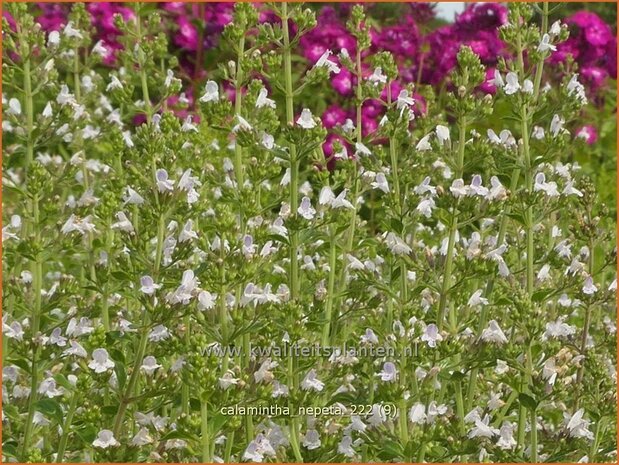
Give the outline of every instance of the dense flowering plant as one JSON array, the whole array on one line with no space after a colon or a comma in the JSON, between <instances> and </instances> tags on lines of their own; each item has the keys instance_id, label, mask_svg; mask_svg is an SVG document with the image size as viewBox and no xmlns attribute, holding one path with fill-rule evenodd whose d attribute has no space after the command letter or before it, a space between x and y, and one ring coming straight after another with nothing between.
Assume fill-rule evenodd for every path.
<instances>
[{"instance_id":1,"label":"dense flowering plant","mask_svg":"<svg viewBox=\"0 0 619 465\"><path fill-rule=\"evenodd\" d=\"M560 7L527 3L470 5L455 23L428 31L433 12L428 5L408 5L400 21L383 21L359 4L310 8L302 4L80 4L64 5L8 3L3 18L3 460L43 462L303 462L607 462L616 461L616 317L615 98L613 92L615 38L612 29L590 12L560 18Z\"/></svg>"}]
</instances>

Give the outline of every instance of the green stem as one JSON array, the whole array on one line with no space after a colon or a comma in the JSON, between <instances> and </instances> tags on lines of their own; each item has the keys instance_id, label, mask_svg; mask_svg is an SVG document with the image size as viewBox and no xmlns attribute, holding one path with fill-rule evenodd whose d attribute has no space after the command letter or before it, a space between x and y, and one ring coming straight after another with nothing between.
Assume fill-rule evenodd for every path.
<instances>
[{"instance_id":1,"label":"green stem","mask_svg":"<svg viewBox=\"0 0 619 465\"><path fill-rule=\"evenodd\" d=\"M208 420L208 404L206 400L202 399L201 404L201 419L202 453L202 463L211 463L212 461L210 447L210 438Z\"/></svg>"},{"instance_id":2,"label":"green stem","mask_svg":"<svg viewBox=\"0 0 619 465\"><path fill-rule=\"evenodd\" d=\"M38 335L40 326L41 306L41 296L43 273L41 254L37 253L33 266L33 295L32 318L32 350L31 373L31 391L29 396L28 411L26 422L22 447L22 457L26 459L31 438L35 408L37 398L38 376L39 378L38 355L39 348ZM39 245L41 240L40 229L39 198L35 196L33 200L33 223L35 235L35 242Z\"/></svg>"},{"instance_id":3,"label":"green stem","mask_svg":"<svg viewBox=\"0 0 619 465\"><path fill-rule=\"evenodd\" d=\"M531 450L531 456L530 454L531 463L537 463L538 459L537 448L538 450L537 426L536 410L531 408L530 413L531 417L530 418L531 426L530 424Z\"/></svg>"},{"instance_id":4,"label":"green stem","mask_svg":"<svg viewBox=\"0 0 619 465\"><path fill-rule=\"evenodd\" d=\"M464 405L462 387L462 381L458 379L454 384L455 388L456 398L456 407L458 419L459 434L463 439L466 434L464 419L465 414L464 409Z\"/></svg>"},{"instance_id":5,"label":"green stem","mask_svg":"<svg viewBox=\"0 0 619 465\"><path fill-rule=\"evenodd\" d=\"M456 202L453 211L453 216L451 224L446 258L438 311L437 322L437 326L440 332L443 326L447 301L447 296L450 290L451 284L452 273L455 244L455 240L458 228L458 202ZM465 116L461 116L458 121L459 133L458 156L455 177L462 178L463 174L466 134L466 128L467 122Z\"/></svg>"},{"instance_id":6,"label":"green stem","mask_svg":"<svg viewBox=\"0 0 619 465\"><path fill-rule=\"evenodd\" d=\"M26 144L26 168L28 168L33 161L34 147L34 142L32 136L34 125L33 98L31 74L31 64L29 52L26 50L22 52L23 56L28 57L24 60L23 69L24 74L23 78L24 82L24 87L26 126L27 143ZM21 41L24 45L26 47L27 40L22 36Z\"/></svg>"},{"instance_id":7,"label":"green stem","mask_svg":"<svg viewBox=\"0 0 619 465\"><path fill-rule=\"evenodd\" d=\"M77 406L78 397L79 397L77 392L74 392L72 396L62 429L62 435L59 444L56 459L56 463L62 463L64 459L65 452L74 414Z\"/></svg>"},{"instance_id":8,"label":"green stem","mask_svg":"<svg viewBox=\"0 0 619 465\"><path fill-rule=\"evenodd\" d=\"M288 124L294 124L294 106L292 80L292 63L289 27L288 23L289 17L288 4L284 1L281 6L281 14L283 37L283 52L285 87L286 119ZM299 295L299 268L298 259L299 237L295 226L292 230L290 236L290 283L291 302L297 303ZM289 148L290 158L290 205L292 218L296 218L298 214L298 198L299 164L297 157L297 149L295 144L290 144ZM303 462L298 440L299 429L298 418L292 416L290 427L290 441L296 461ZM289 353L287 362L288 370L288 382L292 393L296 385L296 377L294 367L294 356ZM290 405L292 413L294 406Z\"/></svg>"},{"instance_id":9,"label":"green stem","mask_svg":"<svg viewBox=\"0 0 619 465\"><path fill-rule=\"evenodd\" d=\"M333 305L334 301L334 294L335 280L337 261L337 252L335 235L332 227L330 238L329 261L329 270L328 283L327 298L325 306L325 321L322 333L322 346L326 348L329 344L329 340Z\"/></svg>"},{"instance_id":10,"label":"green stem","mask_svg":"<svg viewBox=\"0 0 619 465\"><path fill-rule=\"evenodd\" d=\"M244 36L238 42L237 59L235 69L235 116L242 116L242 103L243 99L242 90L242 61L245 51L245 39ZM242 148L240 144L235 144L235 159L234 163L235 175L237 182L238 188L242 189L244 185L243 154Z\"/></svg>"},{"instance_id":11,"label":"green stem","mask_svg":"<svg viewBox=\"0 0 619 465\"><path fill-rule=\"evenodd\" d=\"M127 409L135 386L139 378L140 368L144 357L148 339L148 328L144 325L141 329L141 333L133 370L126 389L121 399L115 419L113 430L113 434L116 439L119 439L124 418ZM145 317L147 314L145 311Z\"/></svg>"},{"instance_id":12,"label":"green stem","mask_svg":"<svg viewBox=\"0 0 619 465\"><path fill-rule=\"evenodd\" d=\"M282 18L284 67L285 87L286 119L288 124L294 124L294 107L292 77L292 65L290 40L288 22L288 5L284 2L282 5ZM295 144L290 144L290 206L292 218L296 218L298 213L298 193L299 169L297 157L297 148ZM297 301L299 292L298 283L299 266L297 257L299 244L298 232L295 227L291 232L290 260L291 264L290 283L291 301Z\"/></svg>"}]
</instances>

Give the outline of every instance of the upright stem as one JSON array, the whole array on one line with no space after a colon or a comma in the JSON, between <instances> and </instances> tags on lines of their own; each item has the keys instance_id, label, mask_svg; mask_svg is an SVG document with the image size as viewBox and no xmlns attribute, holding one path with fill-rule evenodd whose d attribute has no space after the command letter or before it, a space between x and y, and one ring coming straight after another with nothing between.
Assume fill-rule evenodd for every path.
<instances>
[{"instance_id":1,"label":"upright stem","mask_svg":"<svg viewBox=\"0 0 619 465\"><path fill-rule=\"evenodd\" d=\"M76 391L72 395L69 406L62 429L62 435L60 440L56 457L56 463L60 463L64 462L64 456L73 418L77 405L79 395Z\"/></svg>"},{"instance_id":2,"label":"upright stem","mask_svg":"<svg viewBox=\"0 0 619 465\"><path fill-rule=\"evenodd\" d=\"M291 52L288 21L288 7L287 3L282 3L282 15L284 67L285 85L286 119L288 124L294 124L294 107L293 94L292 71ZM298 203L298 184L299 170L296 145L290 143L290 203L291 215L295 218L297 217ZM299 271L298 260L298 233L295 228L291 233L290 259L291 263L290 283L291 301L296 301L298 297L298 275Z\"/></svg>"},{"instance_id":3,"label":"upright stem","mask_svg":"<svg viewBox=\"0 0 619 465\"><path fill-rule=\"evenodd\" d=\"M321 343L323 347L327 347L329 344L332 313L334 299L336 267L337 265L337 257L336 238L332 227L330 237L329 260L329 272L328 281L327 298L325 306L325 322L323 326Z\"/></svg>"},{"instance_id":4,"label":"upright stem","mask_svg":"<svg viewBox=\"0 0 619 465\"><path fill-rule=\"evenodd\" d=\"M34 124L33 99L32 86L30 53L27 47L27 40L23 37L21 38L22 48L22 55L25 59L23 65L23 80L25 103L26 129L27 140L26 147L26 169L33 162L34 143L32 135Z\"/></svg>"},{"instance_id":5,"label":"upright stem","mask_svg":"<svg viewBox=\"0 0 619 465\"><path fill-rule=\"evenodd\" d=\"M31 383L32 389L29 396L28 411L22 447L22 460L26 460L32 432L32 421L34 416L37 397L38 375L38 343L36 339L39 331L41 300L42 276L42 264L39 253L32 264L33 284L32 329L32 338ZM20 44L22 57L24 58L23 69L24 74L23 78L25 105L26 127L26 170L33 161L34 145L33 135L34 123L30 52L28 42L20 30ZM35 197L32 202L33 220L33 228L37 244L40 239L39 214L39 200Z\"/></svg>"},{"instance_id":6,"label":"upright stem","mask_svg":"<svg viewBox=\"0 0 619 465\"><path fill-rule=\"evenodd\" d=\"M208 420L208 404L206 400L202 398L201 403L201 419L202 453L202 463L211 463L212 461L210 447L210 438Z\"/></svg>"},{"instance_id":7,"label":"upright stem","mask_svg":"<svg viewBox=\"0 0 619 465\"><path fill-rule=\"evenodd\" d=\"M285 1L281 6L282 16L283 44L285 87L286 119L288 124L294 124L294 108L292 78L292 67L290 37L288 22L289 18L288 5ZM290 286L291 302L297 303L299 295L299 276L298 253L299 243L298 232L295 227L291 232L290 263ZM293 144L289 145L291 178L290 183L290 205L292 218L296 218L298 213L298 185L299 169L297 157L297 147ZM294 415L291 420L290 431L290 442L297 462L303 461L299 445L299 427L298 420ZM291 392L294 388L296 377L293 354L289 352L287 362L288 376Z\"/></svg>"},{"instance_id":8,"label":"upright stem","mask_svg":"<svg viewBox=\"0 0 619 465\"><path fill-rule=\"evenodd\" d=\"M360 184L358 175L359 163L357 160L353 160L353 188L351 202L354 207L351 211L351 218L346 237L346 242L342 255L344 257L353 250L354 240L356 230L357 214L357 199L359 195ZM356 98L356 127L355 136L358 143L362 143L362 106L363 100L362 83L361 50L357 47L355 62L355 74L357 77L357 83L355 92ZM346 285L346 268L342 267L340 271L337 294L340 296ZM331 319L337 319L338 313L336 304L336 311ZM335 321L332 326L336 332L336 326Z\"/></svg>"},{"instance_id":9,"label":"upright stem","mask_svg":"<svg viewBox=\"0 0 619 465\"><path fill-rule=\"evenodd\" d=\"M440 332L443 326L447 301L447 296L450 290L455 246L455 240L458 228L458 203L457 200L451 214L453 214L448 242L448 246L439 304L437 320L437 326ZM460 116L458 120L459 133L458 156L456 170L456 178L462 178L463 174L467 122L465 116Z\"/></svg>"},{"instance_id":10,"label":"upright stem","mask_svg":"<svg viewBox=\"0 0 619 465\"><path fill-rule=\"evenodd\" d=\"M242 116L242 102L243 98L242 93L242 86L243 78L242 61L245 51L245 39L244 36L239 40L237 54L237 59L235 69L235 116ZM235 143L235 159L234 163L235 175L237 182L238 188L242 189L244 185L243 156L243 151L240 144Z\"/></svg>"},{"instance_id":11,"label":"upright stem","mask_svg":"<svg viewBox=\"0 0 619 465\"><path fill-rule=\"evenodd\" d=\"M469 379L469 389L467 395L467 411L472 408L477 384L479 368L472 368ZM535 78L534 83L533 102L536 103L539 97L545 59L543 56L536 68ZM508 221L511 208L507 206L505 212L502 216L499 228L499 232L497 242L499 247L504 241ZM541 31L542 35L547 32L548 28L549 6L548 2L543 2L543 10ZM513 170L511 178L510 187L511 192L515 191L518 185L521 169L518 167ZM487 318L487 307L483 306L481 312L477 335L479 337L485 327ZM488 299L494 289L494 278L491 278L487 285L485 294ZM521 79L524 75L524 68L521 71ZM523 65L523 60L518 63Z\"/></svg>"},{"instance_id":12,"label":"upright stem","mask_svg":"<svg viewBox=\"0 0 619 465\"><path fill-rule=\"evenodd\" d=\"M531 418L530 416L531 426L531 456L530 454L531 463L537 463L538 459L538 455L537 451L538 447L537 430L537 423L536 412L535 408L530 410Z\"/></svg>"},{"instance_id":13,"label":"upright stem","mask_svg":"<svg viewBox=\"0 0 619 465\"><path fill-rule=\"evenodd\" d=\"M534 289L534 242L533 219L533 207L530 206L526 208L525 217L526 259L526 289L530 305L532 305L532 297ZM524 168L525 188L529 197L533 191L533 177L529 141L529 112L527 102L522 102L520 114L522 145L522 153ZM526 417L526 409L523 404L519 406L518 437L518 448L524 447L524 441ZM520 32L517 32L517 57L519 72L519 79L523 81L525 74L523 50L521 41ZM528 387L531 381L531 371L530 367L532 363L531 357L530 342L528 342L526 358L528 367L525 374L523 372L522 389L528 391Z\"/></svg>"},{"instance_id":14,"label":"upright stem","mask_svg":"<svg viewBox=\"0 0 619 465\"><path fill-rule=\"evenodd\" d=\"M37 396L38 379L39 375L38 368L38 356L39 346L38 335L40 326L41 306L41 296L43 273L42 268L42 261L40 253L37 253L33 266L33 296L32 319L32 350L31 373L31 391L29 396L28 411L25 427L24 436L22 447L22 457L26 460L31 438L33 421ZM33 215L34 225L35 241L38 245L41 239L40 228L39 200L37 196L33 201Z\"/></svg>"},{"instance_id":15,"label":"upright stem","mask_svg":"<svg viewBox=\"0 0 619 465\"><path fill-rule=\"evenodd\" d=\"M140 367L144 358L148 341L148 335L149 331L148 324L149 316L148 309L143 310L142 324L140 331L140 337L134 363L133 370L126 389L121 398L114 424L113 435L118 439L126 411L140 374ZM165 231L166 214L161 214L159 218L155 260L153 268L153 278L157 279L159 275Z\"/></svg>"}]
</instances>

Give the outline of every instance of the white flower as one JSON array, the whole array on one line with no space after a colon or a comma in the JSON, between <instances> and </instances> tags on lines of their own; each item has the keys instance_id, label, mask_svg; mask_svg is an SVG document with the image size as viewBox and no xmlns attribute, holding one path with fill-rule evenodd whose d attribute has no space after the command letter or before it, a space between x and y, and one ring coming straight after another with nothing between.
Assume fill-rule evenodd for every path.
<instances>
[{"instance_id":1,"label":"white flower","mask_svg":"<svg viewBox=\"0 0 619 465\"><path fill-rule=\"evenodd\" d=\"M507 191L500 181L497 176L492 176L490 180L491 186L485 199L492 200L504 200L507 196Z\"/></svg>"},{"instance_id":2,"label":"white flower","mask_svg":"<svg viewBox=\"0 0 619 465\"><path fill-rule=\"evenodd\" d=\"M381 172L376 175L375 181L372 182L371 185L373 188L378 189L386 193L390 193L390 189L385 174Z\"/></svg>"},{"instance_id":3,"label":"white flower","mask_svg":"<svg viewBox=\"0 0 619 465\"><path fill-rule=\"evenodd\" d=\"M335 201L335 196L333 192L329 186L324 186L321 190L320 194L319 195L319 204L321 205L325 205L330 206L333 201L334 199Z\"/></svg>"},{"instance_id":4,"label":"white flower","mask_svg":"<svg viewBox=\"0 0 619 465\"><path fill-rule=\"evenodd\" d=\"M499 431L499 438L497 442L498 447L503 450L513 450L517 444L517 443L513 436L515 425L507 421L502 424L502 425Z\"/></svg>"},{"instance_id":5,"label":"white flower","mask_svg":"<svg viewBox=\"0 0 619 465\"><path fill-rule=\"evenodd\" d=\"M313 450L318 448L321 446L321 442L319 434L315 429L310 429L305 434L302 442L303 446L309 450Z\"/></svg>"},{"instance_id":6,"label":"white flower","mask_svg":"<svg viewBox=\"0 0 619 465\"><path fill-rule=\"evenodd\" d=\"M475 427L470 430L468 434L469 438L481 437L490 438L494 436L499 435L500 431L496 428L489 426L490 417L487 414L482 421L481 419L475 419Z\"/></svg>"},{"instance_id":7,"label":"white flower","mask_svg":"<svg viewBox=\"0 0 619 465\"><path fill-rule=\"evenodd\" d=\"M531 94L533 94L534 88L533 82L529 79L525 79L523 83L521 91L524 93Z\"/></svg>"},{"instance_id":8,"label":"white flower","mask_svg":"<svg viewBox=\"0 0 619 465\"><path fill-rule=\"evenodd\" d=\"M208 80L205 86L205 92L203 96L198 100L201 102L206 103L219 100L219 87L216 82L212 80Z\"/></svg>"},{"instance_id":9,"label":"white flower","mask_svg":"<svg viewBox=\"0 0 619 465\"><path fill-rule=\"evenodd\" d=\"M559 196L558 188L556 182L552 181L550 182L546 182L546 178L544 172L536 173L534 187L534 191L543 191L547 196L551 197L555 197Z\"/></svg>"},{"instance_id":10,"label":"white flower","mask_svg":"<svg viewBox=\"0 0 619 465\"><path fill-rule=\"evenodd\" d=\"M115 75L111 75L111 80L109 84L108 84L106 88L106 92L109 92L116 89L122 89L123 87L122 83L121 82Z\"/></svg>"},{"instance_id":11,"label":"white flower","mask_svg":"<svg viewBox=\"0 0 619 465\"><path fill-rule=\"evenodd\" d=\"M439 332L437 325L433 323L427 325L422 336L421 335L421 340L427 343L429 347L435 348L437 343L443 340L443 336Z\"/></svg>"},{"instance_id":12,"label":"white flower","mask_svg":"<svg viewBox=\"0 0 619 465\"><path fill-rule=\"evenodd\" d=\"M544 139L545 135L545 132L543 127L538 126L534 126L532 134L532 137L538 140L540 140Z\"/></svg>"},{"instance_id":13,"label":"white flower","mask_svg":"<svg viewBox=\"0 0 619 465\"><path fill-rule=\"evenodd\" d=\"M114 437L112 431L104 429L99 432L97 438L93 441L92 445L95 447L106 449L109 447L116 447L120 445L118 441Z\"/></svg>"},{"instance_id":14,"label":"white flower","mask_svg":"<svg viewBox=\"0 0 619 465\"><path fill-rule=\"evenodd\" d=\"M450 141L450 135L449 128L445 126L441 125L437 125L436 128L436 135L438 139L440 144L442 144L446 143Z\"/></svg>"},{"instance_id":15,"label":"white flower","mask_svg":"<svg viewBox=\"0 0 619 465\"><path fill-rule=\"evenodd\" d=\"M330 206L335 209L341 208L345 208L354 209L354 207L351 202L349 202L346 198L347 192L348 194L348 189L345 189L340 192L337 197L336 197L330 202Z\"/></svg>"},{"instance_id":16,"label":"white flower","mask_svg":"<svg viewBox=\"0 0 619 465\"><path fill-rule=\"evenodd\" d=\"M82 33L78 30L73 27L73 22L69 21L66 25L63 30L63 34L68 37L71 38L75 38L82 39L83 37Z\"/></svg>"},{"instance_id":17,"label":"white flower","mask_svg":"<svg viewBox=\"0 0 619 465\"><path fill-rule=\"evenodd\" d=\"M156 358L153 356L148 356L144 357L143 362L142 360L141 370L145 372L148 376L152 376L155 371L159 368L161 368L161 364L157 364Z\"/></svg>"},{"instance_id":18,"label":"white flower","mask_svg":"<svg viewBox=\"0 0 619 465\"><path fill-rule=\"evenodd\" d=\"M380 84L384 84L387 82L387 78L386 74L385 76L381 67L377 67L373 72L373 74L366 78L376 86Z\"/></svg>"},{"instance_id":19,"label":"white flower","mask_svg":"<svg viewBox=\"0 0 619 465\"><path fill-rule=\"evenodd\" d=\"M371 328L367 328L365 334L360 337L361 342L365 344L378 344L379 340L375 333L374 332Z\"/></svg>"},{"instance_id":20,"label":"white flower","mask_svg":"<svg viewBox=\"0 0 619 465\"><path fill-rule=\"evenodd\" d=\"M492 81L494 85L498 88L503 88L505 85L504 81L499 70L495 68L494 73L494 77Z\"/></svg>"},{"instance_id":21,"label":"white flower","mask_svg":"<svg viewBox=\"0 0 619 465\"><path fill-rule=\"evenodd\" d=\"M48 46L57 46L60 42L60 35L59 31L51 31L48 36Z\"/></svg>"},{"instance_id":22,"label":"white flower","mask_svg":"<svg viewBox=\"0 0 619 465\"><path fill-rule=\"evenodd\" d=\"M356 453L352 446L353 442L351 436L347 435L343 435L342 439L338 445L338 450L337 448L338 453L350 458L355 457Z\"/></svg>"},{"instance_id":23,"label":"white flower","mask_svg":"<svg viewBox=\"0 0 619 465\"><path fill-rule=\"evenodd\" d=\"M185 222L185 223L179 235L178 239L179 243L182 243L193 239L197 239L198 235L193 229L193 221L190 219Z\"/></svg>"},{"instance_id":24,"label":"white flower","mask_svg":"<svg viewBox=\"0 0 619 465\"><path fill-rule=\"evenodd\" d=\"M504 87L504 91L506 95L511 95L517 92L520 88L520 84L518 80L518 75L513 72L509 72L506 76L506 84Z\"/></svg>"},{"instance_id":25,"label":"white flower","mask_svg":"<svg viewBox=\"0 0 619 465\"><path fill-rule=\"evenodd\" d=\"M430 133L421 138L419 142L417 143L416 148L417 151L426 151L431 150L431 146L429 142L430 136L431 138L432 133Z\"/></svg>"},{"instance_id":26,"label":"white flower","mask_svg":"<svg viewBox=\"0 0 619 465\"><path fill-rule=\"evenodd\" d=\"M383 366L382 371L378 375L382 381L387 382L395 382L397 379L398 372L394 363L390 362L386 362Z\"/></svg>"},{"instance_id":27,"label":"white flower","mask_svg":"<svg viewBox=\"0 0 619 465\"><path fill-rule=\"evenodd\" d=\"M267 89L263 87L259 92L256 102L255 106L258 108L268 107L272 108L276 108L276 105L274 100L268 98L268 93Z\"/></svg>"},{"instance_id":28,"label":"white flower","mask_svg":"<svg viewBox=\"0 0 619 465\"><path fill-rule=\"evenodd\" d=\"M67 356L71 355L83 358L87 358L87 351L77 342L71 339L70 344L71 347L66 349L63 353L63 355Z\"/></svg>"},{"instance_id":29,"label":"white flower","mask_svg":"<svg viewBox=\"0 0 619 465\"><path fill-rule=\"evenodd\" d=\"M583 418L584 414L584 409L581 408L577 411L571 416L566 416L566 422L567 420L566 428L568 431L570 437L579 438L585 438L590 440L594 439L593 433L588 429L590 422Z\"/></svg>"},{"instance_id":30,"label":"white flower","mask_svg":"<svg viewBox=\"0 0 619 465\"><path fill-rule=\"evenodd\" d=\"M114 368L115 364L109 357L107 350L102 348L98 348L93 351L92 356L92 361L87 365L97 373L103 373L110 369Z\"/></svg>"},{"instance_id":31,"label":"white flower","mask_svg":"<svg viewBox=\"0 0 619 465\"><path fill-rule=\"evenodd\" d=\"M333 62L328 59L332 54L331 50L327 49L321 56L317 61L314 66L315 68L322 67L327 67L329 73L339 74L341 70L337 64Z\"/></svg>"},{"instance_id":32,"label":"white flower","mask_svg":"<svg viewBox=\"0 0 619 465\"><path fill-rule=\"evenodd\" d=\"M232 129L232 133L236 133L240 130L249 131L253 130L253 128L249 122L244 118L241 115L237 114L236 117L238 122Z\"/></svg>"},{"instance_id":33,"label":"white flower","mask_svg":"<svg viewBox=\"0 0 619 465\"><path fill-rule=\"evenodd\" d=\"M397 101L396 105L398 109L408 108L409 107L413 106L415 102L413 98L409 96L409 94L408 90L404 89L402 90L401 90L397 98Z\"/></svg>"},{"instance_id":34,"label":"white flower","mask_svg":"<svg viewBox=\"0 0 619 465\"><path fill-rule=\"evenodd\" d=\"M271 135L267 133L263 133L262 136L261 142L262 146L269 150L273 149L275 145L274 141L275 141L274 137Z\"/></svg>"},{"instance_id":35,"label":"white flower","mask_svg":"<svg viewBox=\"0 0 619 465\"><path fill-rule=\"evenodd\" d=\"M593 280L591 276L588 276L586 279L582 289L582 292L587 295L592 295L598 291L598 288L594 285Z\"/></svg>"},{"instance_id":36,"label":"white flower","mask_svg":"<svg viewBox=\"0 0 619 465\"><path fill-rule=\"evenodd\" d=\"M409 255L412 251L411 247L407 244L399 237L393 232L389 232L385 237L385 243L392 253L396 255Z\"/></svg>"},{"instance_id":37,"label":"white flower","mask_svg":"<svg viewBox=\"0 0 619 465\"><path fill-rule=\"evenodd\" d=\"M300 205L297 210L299 215L308 220L313 219L317 211L312 207L310 198L306 196L303 197Z\"/></svg>"},{"instance_id":38,"label":"white flower","mask_svg":"<svg viewBox=\"0 0 619 465\"><path fill-rule=\"evenodd\" d=\"M560 20L556 20L551 26L549 32L551 36L556 36L560 34L561 32L561 22Z\"/></svg>"},{"instance_id":39,"label":"white flower","mask_svg":"<svg viewBox=\"0 0 619 465\"><path fill-rule=\"evenodd\" d=\"M230 387L234 385L237 385L240 379L234 378L234 373L230 370L228 370L222 377L218 379L218 383L221 389L226 390Z\"/></svg>"},{"instance_id":40,"label":"white flower","mask_svg":"<svg viewBox=\"0 0 619 465\"><path fill-rule=\"evenodd\" d=\"M473 293L469 299L467 304L469 307L473 307L487 305L488 303L488 299L482 297L482 290L478 290Z\"/></svg>"},{"instance_id":41,"label":"white flower","mask_svg":"<svg viewBox=\"0 0 619 465\"><path fill-rule=\"evenodd\" d=\"M324 387L324 383L316 377L317 374L315 369L311 369L306 375L301 383L301 388L306 391L309 390L322 391Z\"/></svg>"},{"instance_id":42,"label":"white flower","mask_svg":"<svg viewBox=\"0 0 619 465\"><path fill-rule=\"evenodd\" d=\"M550 131L552 133L553 137L555 137L560 134L563 130L563 126L565 122L559 115L555 114L551 120Z\"/></svg>"},{"instance_id":43,"label":"white flower","mask_svg":"<svg viewBox=\"0 0 619 465\"><path fill-rule=\"evenodd\" d=\"M487 328L484 329L482 333L481 338L483 341L488 342L500 344L507 343L508 341L506 337L496 320L491 320L488 324Z\"/></svg>"},{"instance_id":44,"label":"white flower","mask_svg":"<svg viewBox=\"0 0 619 465\"><path fill-rule=\"evenodd\" d=\"M210 292L202 290L198 295L198 310L204 310L211 309L215 307L217 296L216 294L211 294Z\"/></svg>"},{"instance_id":45,"label":"white flower","mask_svg":"<svg viewBox=\"0 0 619 465\"><path fill-rule=\"evenodd\" d=\"M544 339L553 338L567 338L575 334L576 328L564 322L565 317L561 317L554 322L550 322L546 324L546 330L544 334Z\"/></svg>"},{"instance_id":46,"label":"white flower","mask_svg":"<svg viewBox=\"0 0 619 465\"><path fill-rule=\"evenodd\" d=\"M429 218L432 216L432 212L435 207L435 202L433 198L429 197L424 199L420 201L416 209L418 211L427 218Z\"/></svg>"},{"instance_id":47,"label":"white flower","mask_svg":"<svg viewBox=\"0 0 619 465\"><path fill-rule=\"evenodd\" d=\"M312 129L316 127L316 123L310 110L306 108L304 108L301 113L300 117L296 121L298 125L305 129Z\"/></svg>"},{"instance_id":48,"label":"white flower","mask_svg":"<svg viewBox=\"0 0 619 465\"><path fill-rule=\"evenodd\" d=\"M586 92L584 87L578 80L578 74L574 74L571 78L567 85L567 89L568 95L573 95L577 97L581 104L585 105L587 102Z\"/></svg>"},{"instance_id":49,"label":"white flower","mask_svg":"<svg viewBox=\"0 0 619 465\"><path fill-rule=\"evenodd\" d=\"M414 189L414 193L417 195L422 195L426 193L430 193L432 196L436 195L436 187L430 185L431 180L429 176L426 176L420 185L416 186Z\"/></svg>"},{"instance_id":50,"label":"white flower","mask_svg":"<svg viewBox=\"0 0 619 465\"><path fill-rule=\"evenodd\" d=\"M8 114L19 115L21 114L22 110L21 104L19 100L15 98L11 98L9 101L8 106L9 104L9 109L7 112Z\"/></svg>"},{"instance_id":51,"label":"white flower","mask_svg":"<svg viewBox=\"0 0 619 465\"><path fill-rule=\"evenodd\" d=\"M170 336L170 334L167 328L163 325L158 325L153 328L149 334L149 341L156 342L157 342L168 339Z\"/></svg>"},{"instance_id":52,"label":"white flower","mask_svg":"<svg viewBox=\"0 0 619 465\"><path fill-rule=\"evenodd\" d=\"M409 412L409 418L412 423L417 424L423 424L426 420L425 405L417 401L411 408Z\"/></svg>"},{"instance_id":53,"label":"white flower","mask_svg":"<svg viewBox=\"0 0 619 465\"><path fill-rule=\"evenodd\" d=\"M49 377L41 382L37 391L40 394L42 394L50 398L61 396L64 394L64 390L62 388L58 390L56 386L56 382L53 377Z\"/></svg>"},{"instance_id":54,"label":"white flower","mask_svg":"<svg viewBox=\"0 0 619 465\"><path fill-rule=\"evenodd\" d=\"M134 228L131 222L123 211L118 211L115 216L118 221L110 226L113 229L119 229L122 231L129 233L134 233Z\"/></svg>"},{"instance_id":55,"label":"white flower","mask_svg":"<svg viewBox=\"0 0 619 465\"><path fill-rule=\"evenodd\" d=\"M157 188L160 193L168 192L173 190L173 186L175 181L168 179L168 172L164 169L157 169L155 174L156 180Z\"/></svg>"},{"instance_id":56,"label":"white flower","mask_svg":"<svg viewBox=\"0 0 619 465\"><path fill-rule=\"evenodd\" d=\"M92 52L93 54L98 55L101 57L106 57L108 54L108 50L105 46L102 40L99 40L93 47ZM50 35L51 37L51 32Z\"/></svg>"},{"instance_id":57,"label":"white flower","mask_svg":"<svg viewBox=\"0 0 619 465\"><path fill-rule=\"evenodd\" d=\"M9 325L3 322L3 333L7 338L14 339L19 341L23 341L24 332L21 324L17 321L15 321Z\"/></svg>"},{"instance_id":58,"label":"white flower","mask_svg":"<svg viewBox=\"0 0 619 465\"><path fill-rule=\"evenodd\" d=\"M78 217L74 214L72 214L62 227L60 231L64 234L68 234L72 232L76 231L84 235L90 232L94 232L96 230L95 226L91 221L92 216L90 215L82 219Z\"/></svg>"},{"instance_id":59,"label":"white flower","mask_svg":"<svg viewBox=\"0 0 619 465\"><path fill-rule=\"evenodd\" d=\"M538 44L537 50L540 52L545 52L549 50L554 51L556 51L556 46L551 43L551 39L550 35L546 33L546 34L543 35L539 45Z\"/></svg>"},{"instance_id":60,"label":"white flower","mask_svg":"<svg viewBox=\"0 0 619 465\"><path fill-rule=\"evenodd\" d=\"M132 439L131 444L138 447L146 445L152 443L153 439L150 435L148 429L145 427L141 427L140 429Z\"/></svg>"},{"instance_id":61,"label":"white flower","mask_svg":"<svg viewBox=\"0 0 619 465\"><path fill-rule=\"evenodd\" d=\"M368 147L363 144L364 143L356 142L355 145L355 156L360 156L358 155L367 156L371 156L372 154Z\"/></svg>"},{"instance_id":62,"label":"white flower","mask_svg":"<svg viewBox=\"0 0 619 465\"><path fill-rule=\"evenodd\" d=\"M550 279L550 265L546 264L544 264L537 274L537 278L540 282L544 282Z\"/></svg>"},{"instance_id":63,"label":"white flower","mask_svg":"<svg viewBox=\"0 0 619 465\"><path fill-rule=\"evenodd\" d=\"M468 195L468 186L465 185L463 179L459 178L454 180L453 180L452 184L450 187L450 191L454 197L458 198L463 197Z\"/></svg>"},{"instance_id":64,"label":"white flower","mask_svg":"<svg viewBox=\"0 0 619 465\"><path fill-rule=\"evenodd\" d=\"M141 286L140 291L148 295L153 295L157 289L161 288L162 284L155 284L153 279L151 276L145 275L140 278L140 282Z\"/></svg>"}]
</instances>

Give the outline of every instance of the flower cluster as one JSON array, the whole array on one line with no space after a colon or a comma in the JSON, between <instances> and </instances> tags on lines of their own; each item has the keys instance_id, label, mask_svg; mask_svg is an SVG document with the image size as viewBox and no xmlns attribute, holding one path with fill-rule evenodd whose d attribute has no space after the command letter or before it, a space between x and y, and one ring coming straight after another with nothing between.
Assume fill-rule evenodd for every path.
<instances>
[{"instance_id":1,"label":"flower cluster","mask_svg":"<svg viewBox=\"0 0 619 465\"><path fill-rule=\"evenodd\" d=\"M615 165L607 134L617 135L610 112L599 111L600 141L591 147L585 113L591 104L590 81L567 62L560 75L545 72L554 55L569 43L571 26L548 4L472 5L453 24L428 34L419 25L431 9L406 5L403 19L378 23L359 5L322 8L318 14L301 3L132 5L82 4L49 7L9 2L3 21L3 460L22 462L568 462L616 461L616 198L601 167ZM603 41L605 30L591 26L587 40ZM444 50L434 58L426 47L429 36Z\"/></svg>"}]
</instances>

